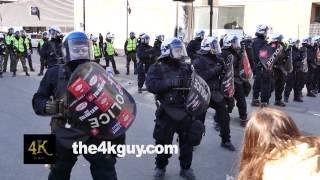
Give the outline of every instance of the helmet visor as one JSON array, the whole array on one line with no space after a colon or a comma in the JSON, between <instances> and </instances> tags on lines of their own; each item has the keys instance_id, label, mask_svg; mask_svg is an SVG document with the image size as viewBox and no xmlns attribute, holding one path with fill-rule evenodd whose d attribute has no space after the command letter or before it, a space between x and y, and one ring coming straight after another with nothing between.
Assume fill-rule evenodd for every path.
<instances>
[{"instance_id":1,"label":"helmet visor","mask_svg":"<svg viewBox=\"0 0 320 180\"><path fill-rule=\"evenodd\" d=\"M210 45L210 53L213 54L220 54L222 52L221 49L219 42L216 40L214 40Z\"/></svg>"},{"instance_id":2,"label":"helmet visor","mask_svg":"<svg viewBox=\"0 0 320 180\"><path fill-rule=\"evenodd\" d=\"M94 58L92 47L92 42L89 40L69 40L68 43L68 49L65 50L67 55L69 55L69 61L82 60L93 60Z\"/></svg>"},{"instance_id":3,"label":"helmet visor","mask_svg":"<svg viewBox=\"0 0 320 180\"><path fill-rule=\"evenodd\" d=\"M184 45L185 44L180 43L178 44L171 44L170 49L171 53L171 57L175 59L181 59L185 57L187 57L186 49Z\"/></svg>"}]
</instances>

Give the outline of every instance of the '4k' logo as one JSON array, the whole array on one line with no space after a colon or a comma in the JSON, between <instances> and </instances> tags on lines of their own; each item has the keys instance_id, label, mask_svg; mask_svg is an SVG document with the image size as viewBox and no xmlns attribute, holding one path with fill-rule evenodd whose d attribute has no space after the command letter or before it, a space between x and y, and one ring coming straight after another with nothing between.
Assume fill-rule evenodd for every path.
<instances>
[{"instance_id":1,"label":"'4k' logo","mask_svg":"<svg viewBox=\"0 0 320 180\"><path fill-rule=\"evenodd\" d=\"M53 164L55 163L56 153L56 144L55 135L51 134L48 134L44 135L24 135L24 163L27 164Z\"/></svg>"},{"instance_id":2,"label":"'4k' logo","mask_svg":"<svg viewBox=\"0 0 320 180\"><path fill-rule=\"evenodd\" d=\"M31 151L32 153L32 155L42 154L43 153L47 155L48 156L53 156L53 154L52 153L48 153L45 147L45 144L49 141L47 140L39 140L35 141L32 141L31 145L29 146L28 151Z\"/></svg>"}]
</instances>

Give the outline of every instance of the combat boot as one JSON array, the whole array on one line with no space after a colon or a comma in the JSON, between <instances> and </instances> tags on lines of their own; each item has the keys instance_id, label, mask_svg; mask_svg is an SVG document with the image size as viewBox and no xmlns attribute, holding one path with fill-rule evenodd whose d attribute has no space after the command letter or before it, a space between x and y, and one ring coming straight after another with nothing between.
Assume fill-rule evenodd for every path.
<instances>
[{"instance_id":1,"label":"combat boot","mask_svg":"<svg viewBox=\"0 0 320 180\"><path fill-rule=\"evenodd\" d=\"M221 145L221 147L226 149L230 151L235 151L236 150L232 143L230 142L222 142Z\"/></svg>"},{"instance_id":2,"label":"combat boot","mask_svg":"<svg viewBox=\"0 0 320 180\"><path fill-rule=\"evenodd\" d=\"M280 100L281 101L276 101L274 104L274 105L284 107L286 106L285 103Z\"/></svg>"},{"instance_id":3,"label":"combat boot","mask_svg":"<svg viewBox=\"0 0 320 180\"><path fill-rule=\"evenodd\" d=\"M0 74L0 78L4 77L3 76L1 71Z\"/></svg>"},{"instance_id":4,"label":"combat boot","mask_svg":"<svg viewBox=\"0 0 320 180\"><path fill-rule=\"evenodd\" d=\"M154 180L160 180L164 179L165 174L166 170L165 168L163 169L157 168L157 166L154 170L154 175L153 173Z\"/></svg>"},{"instance_id":5,"label":"combat boot","mask_svg":"<svg viewBox=\"0 0 320 180\"><path fill-rule=\"evenodd\" d=\"M30 75L27 71L25 74L26 76L30 76Z\"/></svg>"},{"instance_id":6,"label":"combat boot","mask_svg":"<svg viewBox=\"0 0 320 180\"><path fill-rule=\"evenodd\" d=\"M13 72L13 73L12 77L16 77L16 72Z\"/></svg>"},{"instance_id":7,"label":"combat boot","mask_svg":"<svg viewBox=\"0 0 320 180\"><path fill-rule=\"evenodd\" d=\"M241 127L245 127L247 123L247 120L243 119L240 119L240 125Z\"/></svg>"},{"instance_id":8,"label":"combat boot","mask_svg":"<svg viewBox=\"0 0 320 180\"><path fill-rule=\"evenodd\" d=\"M187 180L197 180L197 179L193 171L194 170L190 168L188 169L181 169L180 172L180 176L186 179Z\"/></svg>"},{"instance_id":9,"label":"combat boot","mask_svg":"<svg viewBox=\"0 0 320 180\"><path fill-rule=\"evenodd\" d=\"M261 103L259 99L253 99L251 103L251 106L258 107L262 104Z\"/></svg>"}]
</instances>

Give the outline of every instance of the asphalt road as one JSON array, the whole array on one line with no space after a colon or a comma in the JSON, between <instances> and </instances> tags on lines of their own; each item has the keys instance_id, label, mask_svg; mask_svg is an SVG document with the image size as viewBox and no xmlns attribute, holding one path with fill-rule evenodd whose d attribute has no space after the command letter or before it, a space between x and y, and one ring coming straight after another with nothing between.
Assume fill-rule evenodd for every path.
<instances>
[{"instance_id":1,"label":"asphalt road","mask_svg":"<svg viewBox=\"0 0 320 180\"><path fill-rule=\"evenodd\" d=\"M31 72L31 77L26 77L22 71L20 62L17 77L11 77L11 73L5 73L3 78L0 81L0 167L0 180L46 180L49 172L43 165L29 165L23 164L23 134L44 134L49 133L49 117L38 117L33 111L31 104L31 100L33 95L37 89L41 78L37 76L37 72ZM243 130L239 125L238 112L236 107L231 115L231 140L237 148L237 152L230 152L225 150L220 147L220 137L213 127L213 121L212 116L215 110L210 110L207 115L206 124L206 134L200 146L198 146L194 152L194 157L192 167L200 180L225 180L227 174L234 175L237 171L237 165L239 154L239 150L242 142ZM154 117L155 106L153 100L153 95L147 92L140 94L137 93L137 83L136 76L132 75L128 76L125 75L125 59L117 56L116 61L121 74L115 78L132 94L136 101L138 109L135 122L127 133L127 144L154 144L152 134L155 116ZM307 134L320 134L320 97L314 98L304 97L304 103L300 103L292 102L292 97L290 97L291 102L283 110L289 113L293 118L301 131ZM133 155L129 155L119 159L116 166L119 180L131 180L152 179L152 175L154 167L154 155L147 155L137 158ZM87 180L91 179L89 164L80 156L72 172L71 180ZM167 169L166 180L180 180L178 156L174 155L171 159ZM39 71L39 57L35 54L33 58L35 70ZM251 103L251 95L246 101ZM249 113L255 108L249 107Z\"/></svg>"}]
</instances>

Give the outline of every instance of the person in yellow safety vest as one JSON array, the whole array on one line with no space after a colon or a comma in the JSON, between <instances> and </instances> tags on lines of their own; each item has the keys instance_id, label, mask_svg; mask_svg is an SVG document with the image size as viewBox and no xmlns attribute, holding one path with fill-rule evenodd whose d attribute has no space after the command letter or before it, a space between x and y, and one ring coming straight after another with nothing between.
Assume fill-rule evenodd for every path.
<instances>
[{"instance_id":1,"label":"person in yellow safety vest","mask_svg":"<svg viewBox=\"0 0 320 180\"><path fill-rule=\"evenodd\" d=\"M100 46L97 42L98 38L95 36L92 37L93 46L94 54L95 62L99 63L98 64L100 63L100 59L102 56Z\"/></svg>"},{"instance_id":2,"label":"person in yellow safety vest","mask_svg":"<svg viewBox=\"0 0 320 180\"><path fill-rule=\"evenodd\" d=\"M24 72L26 73L26 76L30 76L28 72L28 70L26 64L27 46L26 42L25 41L21 36L19 31L16 31L15 34L14 46L16 54L16 57L13 66L13 77L17 76L16 75L18 61L20 60L22 64Z\"/></svg>"},{"instance_id":3,"label":"person in yellow safety vest","mask_svg":"<svg viewBox=\"0 0 320 180\"><path fill-rule=\"evenodd\" d=\"M29 66L31 72L35 72L34 68L33 68L31 55L33 54L32 46L30 38L28 37L25 30L21 30L20 32L21 36L24 40L27 47L27 55L26 53L27 57Z\"/></svg>"},{"instance_id":4,"label":"person in yellow safety vest","mask_svg":"<svg viewBox=\"0 0 320 180\"><path fill-rule=\"evenodd\" d=\"M4 41L7 48L6 47L6 52L4 57L3 68L3 72L6 72L7 68L7 63L10 56L10 72L13 72L14 62L15 62L14 47L13 43L14 41L14 29L9 27L7 35L5 37L5 41Z\"/></svg>"},{"instance_id":5,"label":"person in yellow safety vest","mask_svg":"<svg viewBox=\"0 0 320 180\"><path fill-rule=\"evenodd\" d=\"M39 72L38 76L42 76L43 74L44 68L45 68L49 67L47 65L47 61L43 55L42 51L42 47L44 47L44 45L48 43L48 37L49 37L47 32L43 32L42 37L43 38L39 41L38 46L38 53L40 56L40 74Z\"/></svg>"},{"instance_id":6,"label":"person in yellow safety vest","mask_svg":"<svg viewBox=\"0 0 320 180\"><path fill-rule=\"evenodd\" d=\"M115 74L119 74L121 73L117 70L116 65L114 58L114 54L115 56L119 56L118 55L114 48L112 40L113 38L111 34L109 33L107 33L106 40L106 42L104 46L104 51L106 63L106 67L109 67L109 62L111 61L112 66Z\"/></svg>"},{"instance_id":7,"label":"person in yellow safety vest","mask_svg":"<svg viewBox=\"0 0 320 180\"><path fill-rule=\"evenodd\" d=\"M137 40L134 32L130 32L130 38L126 40L124 47L125 53L127 57L127 64L126 62L127 73L125 74L129 75L130 71L129 72L130 66L130 61L132 60L134 64L134 74L137 74L137 61L136 56Z\"/></svg>"}]
</instances>

